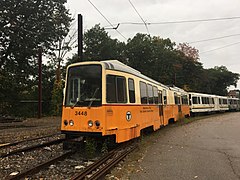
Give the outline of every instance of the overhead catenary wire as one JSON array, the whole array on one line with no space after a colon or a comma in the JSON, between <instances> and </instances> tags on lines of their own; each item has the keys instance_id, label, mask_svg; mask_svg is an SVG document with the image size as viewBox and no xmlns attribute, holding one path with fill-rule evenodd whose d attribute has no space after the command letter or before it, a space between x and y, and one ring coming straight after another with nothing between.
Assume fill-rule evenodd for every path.
<instances>
[{"instance_id":1,"label":"overhead catenary wire","mask_svg":"<svg viewBox=\"0 0 240 180\"><path fill-rule=\"evenodd\" d=\"M142 17L138 11L137 10L133 3L129 0L129 2L133 8L140 18L144 24L146 28L148 34L150 34L149 31L146 21L144 21ZM119 23L118 26L120 25Z\"/></svg>"},{"instance_id":2,"label":"overhead catenary wire","mask_svg":"<svg viewBox=\"0 0 240 180\"><path fill-rule=\"evenodd\" d=\"M116 29L116 32L120 35L125 39L127 40L127 38L118 30L117 30L118 29L114 27L114 26L103 14L90 0L87 1L100 13L98 14L102 14L101 15L110 25L115 31Z\"/></svg>"},{"instance_id":3,"label":"overhead catenary wire","mask_svg":"<svg viewBox=\"0 0 240 180\"><path fill-rule=\"evenodd\" d=\"M233 35L229 35L218 37L212 38L200 40L189 42L189 44L192 44L201 42L205 42L215 40L222 39L230 37L239 36L240 34L231 34Z\"/></svg>"},{"instance_id":4,"label":"overhead catenary wire","mask_svg":"<svg viewBox=\"0 0 240 180\"><path fill-rule=\"evenodd\" d=\"M201 19L189 20L173 21L168 21L162 22L150 23L153 24L172 24L187 23L202 22L217 21L229 20L240 19L240 16L235 16L237 17L229 17L215 18Z\"/></svg>"},{"instance_id":5,"label":"overhead catenary wire","mask_svg":"<svg viewBox=\"0 0 240 180\"><path fill-rule=\"evenodd\" d=\"M224 46L213 49L202 52L199 53L202 54L214 51L226 48L232 46L239 44L240 44L240 40L239 42L232 43Z\"/></svg>"},{"instance_id":6,"label":"overhead catenary wire","mask_svg":"<svg viewBox=\"0 0 240 180\"><path fill-rule=\"evenodd\" d=\"M233 20L240 19L240 16L236 16L232 17L227 17L215 18L199 19L187 20L171 21L154 22L144 22L146 21L142 22L120 22L116 24L123 25L145 25L143 26L148 25L148 26L151 25L161 25L176 24L193 23L199 22L203 22L220 21Z\"/></svg>"}]
</instances>

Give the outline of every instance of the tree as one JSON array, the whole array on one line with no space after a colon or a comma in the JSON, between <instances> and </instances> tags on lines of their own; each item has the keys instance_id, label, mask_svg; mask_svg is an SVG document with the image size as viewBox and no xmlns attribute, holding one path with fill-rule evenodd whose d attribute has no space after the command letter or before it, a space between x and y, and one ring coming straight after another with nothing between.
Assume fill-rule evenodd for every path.
<instances>
[{"instance_id":1,"label":"tree","mask_svg":"<svg viewBox=\"0 0 240 180\"><path fill-rule=\"evenodd\" d=\"M178 50L184 54L185 56L189 58L189 60L196 61L200 60L199 59L199 50L195 49L197 48L192 47L187 43L179 43L178 47L177 45L177 50Z\"/></svg>"},{"instance_id":2,"label":"tree","mask_svg":"<svg viewBox=\"0 0 240 180\"><path fill-rule=\"evenodd\" d=\"M54 44L62 39L67 34L71 20L68 10L65 7L66 0L20 0L22 1L14 0L1 0L0 5L0 61L1 75L4 80L4 83L11 83L11 86L2 85L0 94L11 91L11 89L14 89L14 103L20 98L23 91L30 90L35 83L37 71L36 70L36 61L35 63L38 48L40 45L43 49L45 54L49 53L54 48ZM11 101L4 97L3 101Z\"/></svg>"},{"instance_id":3,"label":"tree","mask_svg":"<svg viewBox=\"0 0 240 180\"><path fill-rule=\"evenodd\" d=\"M62 109L63 93L63 85L62 81L58 81L57 78L54 83L53 90L52 90L51 107L52 113L50 114L57 116L61 115Z\"/></svg>"},{"instance_id":4,"label":"tree","mask_svg":"<svg viewBox=\"0 0 240 180\"><path fill-rule=\"evenodd\" d=\"M175 84L177 70L178 72L181 68L181 64L178 62L178 58L175 49L175 43L173 42L169 39L163 39L159 37L153 37L152 44L153 44L153 48L152 52L153 54L153 58L155 62L153 66L153 73L154 73L152 77L156 80L162 83L167 85L170 84Z\"/></svg>"},{"instance_id":5,"label":"tree","mask_svg":"<svg viewBox=\"0 0 240 180\"><path fill-rule=\"evenodd\" d=\"M66 61L65 69L66 69L68 65L79 62L79 59L78 54L73 54L71 58L67 58L67 63Z\"/></svg>"},{"instance_id":6,"label":"tree","mask_svg":"<svg viewBox=\"0 0 240 180\"><path fill-rule=\"evenodd\" d=\"M145 34L142 34L138 33L131 39L129 39L126 46L126 50L127 64L132 67L138 70L144 74L150 76L151 78L151 75L150 75L152 71L151 69L153 64L152 57L152 49L151 44L152 40L150 36Z\"/></svg>"},{"instance_id":7,"label":"tree","mask_svg":"<svg viewBox=\"0 0 240 180\"><path fill-rule=\"evenodd\" d=\"M65 37L54 44L55 49L52 50L49 54L51 60L52 61L48 63L50 63L55 67L56 71L56 80L58 85L61 80L62 76L61 68L62 70L62 67L63 69L62 64L67 53L72 50L72 49L77 47L76 43L77 41L77 30L73 30L68 32ZM73 24L70 26L73 26L74 22Z\"/></svg>"},{"instance_id":8,"label":"tree","mask_svg":"<svg viewBox=\"0 0 240 180\"><path fill-rule=\"evenodd\" d=\"M228 70L225 66L216 66L213 68L207 69L206 72L209 79L209 83L205 85L209 87L209 93L220 95L227 95L227 87L231 86L232 85L236 87L240 76L240 74L236 73L233 73L229 71Z\"/></svg>"},{"instance_id":9,"label":"tree","mask_svg":"<svg viewBox=\"0 0 240 180\"><path fill-rule=\"evenodd\" d=\"M119 60L123 59L124 43L120 42L116 39L112 39L104 29L100 27L99 23L85 33L84 36L84 59L85 61L90 60L100 60L115 59L119 59Z\"/></svg>"},{"instance_id":10,"label":"tree","mask_svg":"<svg viewBox=\"0 0 240 180\"><path fill-rule=\"evenodd\" d=\"M66 10L64 4L67 0L55 0L51 1L47 0L25 0L21 1L13 0L1 0L1 14L0 23L1 31L0 38L1 42L0 46L1 60L1 68L17 69L20 71L26 67L28 69L32 62L30 60L36 53L37 48L41 45L44 50L51 49L51 47L54 43L62 39L67 34L69 26L71 19L69 16L68 10ZM18 69L13 67L18 66Z\"/></svg>"},{"instance_id":11,"label":"tree","mask_svg":"<svg viewBox=\"0 0 240 180\"><path fill-rule=\"evenodd\" d=\"M175 50L175 44L169 39L163 39L156 36L152 37L146 34L141 34L137 33L133 38L128 40L126 51L126 55L128 64L141 72L155 80L165 84L174 84L176 71L179 71L181 68L181 64L179 64L177 54Z\"/></svg>"}]
</instances>

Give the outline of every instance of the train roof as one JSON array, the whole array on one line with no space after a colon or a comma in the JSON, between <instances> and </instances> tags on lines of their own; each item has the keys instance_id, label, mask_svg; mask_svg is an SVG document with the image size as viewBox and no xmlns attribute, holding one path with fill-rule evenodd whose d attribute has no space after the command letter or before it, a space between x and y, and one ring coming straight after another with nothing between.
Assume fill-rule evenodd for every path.
<instances>
[{"instance_id":1,"label":"train roof","mask_svg":"<svg viewBox=\"0 0 240 180\"><path fill-rule=\"evenodd\" d=\"M223 96L211 94L200 93L194 92L188 92L188 94L196 95L199 96L203 96L214 97L223 98L227 98L227 96Z\"/></svg>"},{"instance_id":2,"label":"train roof","mask_svg":"<svg viewBox=\"0 0 240 180\"><path fill-rule=\"evenodd\" d=\"M196 92L187 92L190 94L202 96L216 96L218 95L208 94Z\"/></svg>"},{"instance_id":3,"label":"train roof","mask_svg":"<svg viewBox=\"0 0 240 180\"><path fill-rule=\"evenodd\" d=\"M100 61L104 64L105 68L106 69L119 71L129 73L137 76L141 78L149 81L153 83L163 87L167 89L169 89L169 87L150 78L144 75L139 71L129 66L128 66L121 62L117 60L107 60L103 61Z\"/></svg>"},{"instance_id":4,"label":"train roof","mask_svg":"<svg viewBox=\"0 0 240 180\"><path fill-rule=\"evenodd\" d=\"M188 92L174 85L168 85L168 87L172 90L176 92L178 92L186 94Z\"/></svg>"},{"instance_id":5,"label":"train roof","mask_svg":"<svg viewBox=\"0 0 240 180\"><path fill-rule=\"evenodd\" d=\"M90 61L80 62L69 65L69 67L78 65L95 64L102 64L104 68L108 70L113 70L128 73L139 77L143 79L153 83L162 87L166 89L169 89L178 92L184 93L187 92L182 89L175 86L170 87L170 86L165 85L150 78L144 75L139 71L117 60L104 60L102 61Z\"/></svg>"},{"instance_id":6,"label":"train roof","mask_svg":"<svg viewBox=\"0 0 240 180\"><path fill-rule=\"evenodd\" d=\"M136 75L140 75L141 73L141 72L129 66L128 66L121 62L117 60L106 60L104 61L100 61L105 65L105 69L116 70L124 72L126 72Z\"/></svg>"}]
</instances>

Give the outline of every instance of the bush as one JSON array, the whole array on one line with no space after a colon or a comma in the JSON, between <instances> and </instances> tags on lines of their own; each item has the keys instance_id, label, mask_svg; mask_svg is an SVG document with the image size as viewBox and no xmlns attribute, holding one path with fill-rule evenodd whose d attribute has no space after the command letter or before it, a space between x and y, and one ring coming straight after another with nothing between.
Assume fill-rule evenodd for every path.
<instances>
[{"instance_id":1,"label":"bush","mask_svg":"<svg viewBox=\"0 0 240 180\"><path fill-rule=\"evenodd\" d=\"M60 116L62 112L62 108L63 96L63 85L62 81L57 82L56 80L54 83L53 91L52 92L51 109L52 115L56 116Z\"/></svg>"}]
</instances>

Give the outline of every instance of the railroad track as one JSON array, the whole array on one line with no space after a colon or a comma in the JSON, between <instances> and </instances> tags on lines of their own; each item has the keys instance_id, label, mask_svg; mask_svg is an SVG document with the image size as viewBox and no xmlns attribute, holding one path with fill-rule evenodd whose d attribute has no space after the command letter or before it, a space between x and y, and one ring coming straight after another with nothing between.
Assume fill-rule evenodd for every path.
<instances>
[{"instance_id":1,"label":"railroad track","mask_svg":"<svg viewBox=\"0 0 240 180\"><path fill-rule=\"evenodd\" d=\"M72 173L69 178L65 176L65 178L74 180L77 179L85 179L87 176L87 179L98 179L102 177L107 174L108 171L112 168L137 147L134 143L125 143L123 144L117 148L111 151L107 154L91 165L86 167L83 171L76 175L74 171L73 170L74 176L71 178ZM19 173L15 175L8 174L10 175L4 177L4 179L15 180L15 179L32 178L37 178L39 177L39 173L43 173L41 177L47 176L45 177L51 176L51 173L49 174L49 170L52 171L51 167L50 170L48 167L55 164L55 166L59 166L59 167L65 164L69 161L69 156L71 160L76 151L68 151L66 152L61 152L57 154L55 154L54 158L45 159L45 161L41 161L41 163L35 163L35 165L25 168L27 169L22 168L22 170L16 170L14 171ZM59 139L59 142L63 140L65 139ZM5 157L10 155L12 154L7 154L9 155L3 156ZM29 151L30 150L34 147L30 147L30 148ZM24 151L28 151L29 150L24 150ZM39 147L35 147L33 148L37 148ZM47 144L42 145L43 146ZM55 163L58 162L57 164ZM61 172L60 168L59 169Z\"/></svg>"},{"instance_id":2,"label":"railroad track","mask_svg":"<svg viewBox=\"0 0 240 180\"><path fill-rule=\"evenodd\" d=\"M80 180L87 179L96 180L101 178L106 175L109 170L111 169L117 164L132 151L137 148L137 145L133 145L132 143L129 147L129 143L128 143L120 147L114 150L113 150L106 155L101 158L93 164L87 167L86 169L79 173L74 175L71 179L72 180Z\"/></svg>"},{"instance_id":3,"label":"railroad track","mask_svg":"<svg viewBox=\"0 0 240 180\"><path fill-rule=\"evenodd\" d=\"M6 179L11 180L18 180L22 178L24 178L32 174L36 173L52 164L53 164L59 161L63 160L68 157L74 153L73 151L69 151L67 152L66 152L47 161L31 168L24 171L14 176L10 176Z\"/></svg>"},{"instance_id":4,"label":"railroad track","mask_svg":"<svg viewBox=\"0 0 240 180\"><path fill-rule=\"evenodd\" d=\"M61 139L57 139L45 142L40 143L30 146L25 147L21 147L5 153L2 153L0 156L0 158L2 158L17 154L24 152L25 152L37 149L43 147L45 147L51 145L62 143L65 139L66 138L59 138ZM0 145L0 149L6 148L10 148L14 146L19 145L19 144L43 139L56 136L57 135L61 135L58 133L54 134L53 134L36 138L29 139L16 142L5 144L1 146Z\"/></svg>"},{"instance_id":5,"label":"railroad track","mask_svg":"<svg viewBox=\"0 0 240 180\"><path fill-rule=\"evenodd\" d=\"M0 149L7 147L13 146L18 144L26 142L31 141L37 140L50 137L57 135L60 135L60 133L57 133L49 135L33 138L27 139L15 142L9 143L0 144Z\"/></svg>"}]
</instances>

